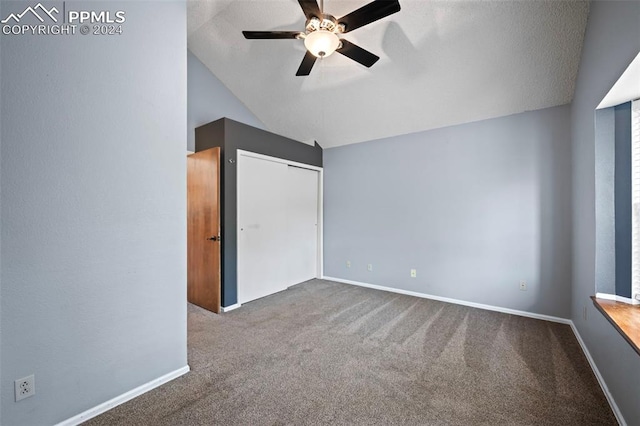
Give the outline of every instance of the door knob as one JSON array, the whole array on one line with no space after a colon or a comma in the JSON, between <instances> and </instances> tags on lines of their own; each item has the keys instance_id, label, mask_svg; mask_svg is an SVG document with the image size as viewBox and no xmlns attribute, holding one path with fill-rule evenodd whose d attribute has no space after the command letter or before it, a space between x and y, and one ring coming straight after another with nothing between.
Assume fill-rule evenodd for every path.
<instances>
[{"instance_id":1,"label":"door knob","mask_svg":"<svg viewBox=\"0 0 640 426\"><path fill-rule=\"evenodd\" d=\"M207 238L207 240L214 241L221 241L221 240L220 236L213 236L209 238Z\"/></svg>"}]
</instances>

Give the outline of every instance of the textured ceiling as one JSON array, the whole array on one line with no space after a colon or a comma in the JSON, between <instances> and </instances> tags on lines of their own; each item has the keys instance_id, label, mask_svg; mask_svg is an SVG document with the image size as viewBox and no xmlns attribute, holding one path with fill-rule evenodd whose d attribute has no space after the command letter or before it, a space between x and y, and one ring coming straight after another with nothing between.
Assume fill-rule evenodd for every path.
<instances>
[{"instance_id":1,"label":"textured ceiling","mask_svg":"<svg viewBox=\"0 0 640 426\"><path fill-rule=\"evenodd\" d=\"M325 148L414 132L564 104L572 100L588 12L588 3L583 1L484 1L400 0L401 12L344 35L346 39L378 55L381 59L370 70L337 53L317 62L309 77L296 77L295 73L305 53L302 40L246 40L241 30L304 30L305 19L297 0L210 0L188 2L188 47L272 132L307 142L316 140ZM369 0L324 0L325 12L340 17L366 4Z\"/></svg>"}]
</instances>

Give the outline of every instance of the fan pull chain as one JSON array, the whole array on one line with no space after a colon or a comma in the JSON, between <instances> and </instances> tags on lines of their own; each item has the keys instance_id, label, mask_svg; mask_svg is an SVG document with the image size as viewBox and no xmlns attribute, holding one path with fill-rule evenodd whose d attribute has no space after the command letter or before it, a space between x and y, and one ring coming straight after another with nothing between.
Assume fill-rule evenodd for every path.
<instances>
[{"instance_id":1,"label":"fan pull chain","mask_svg":"<svg viewBox=\"0 0 640 426\"><path fill-rule=\"evenodd\" d=\"M320 73L320 83L321 93L320 97L321 101L321 129L325 129L326 119L325 115L326 103L326 97L327 91L325 87L325 67L323 62L321 60Z\"/></svg>"}]
</instances>

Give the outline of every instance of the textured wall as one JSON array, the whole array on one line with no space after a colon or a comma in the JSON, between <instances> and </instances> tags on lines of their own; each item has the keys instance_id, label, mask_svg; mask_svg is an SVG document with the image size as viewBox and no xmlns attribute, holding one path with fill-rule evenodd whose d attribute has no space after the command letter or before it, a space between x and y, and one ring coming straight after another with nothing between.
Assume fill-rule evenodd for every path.
<instances>
[{"instance_id":1,"label":"textured wall","mask_svg":"<svg viewBox=\"0 0 640 426\"><path fill-rule=\"evenodd\" d=\"M458 299L568 318L570 314L570 162L569 105L441 129L325 150L324 164L325 176L325 241L325 275ZM519 280L527 280L528 291L519 291ZM417 278L410 278L411 268L417 269ZM351 269L344 266L347 259L352 262ZM367 263L373 264L373 271L367 271Z\"/></svg>"},{"instance_id":2,"label":"textured wall","mask_svg":"<svg viewBox=\"0 0 640 426\"><path fill-rule=\"evenodd\" d=\"M62 421L187 364L186 341L186 105L186 10L183 2L67 2L67 6L87 10L125 10L127 19L121 36L1 36L1 229L2 381L1 385L2 425L45 425ZM12 381L32 373L36 374L36 396L15 403ZM4 16L27 4L2 2L0 12Z\"/></svg>"},{"instance_id":3,"label":"textured wall","mask_svg":"<svg viewBox=\"0 0 640 426\"><path fill-rule=\"evenodd\" d=\"M598 2L592 2L585 40L574 100L572 104L573 204L573 319L628 424L640 424L640 406L638 402L638 385L640 381L640 358L615 330L593 306L589 298L595 292L595 205L594 110L640 50L640 2ZM587 320L583 319L583 309L587 309Z\"/></svg>"},{"instance_id":4,"label":"textured wall","mask_svg":"<svg viewBox=\"0 0 640 426\"><path fill-rule=\"evenodd\" d=\"M196 56L188 51L188 105L187 109L188 135L187 150L195 152L195 128L224 117L233 119L261 129L266 129L263 123L236 98L206 67Z\"/></svg>"}]
</instances>

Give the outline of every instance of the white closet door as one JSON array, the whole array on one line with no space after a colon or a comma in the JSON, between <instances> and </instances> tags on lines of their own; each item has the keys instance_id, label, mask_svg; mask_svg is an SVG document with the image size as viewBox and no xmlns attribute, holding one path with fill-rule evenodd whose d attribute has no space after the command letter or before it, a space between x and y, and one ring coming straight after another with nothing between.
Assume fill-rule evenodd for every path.
<instances>
[{"instance_id":1,"label":"white closet door","mask_svg":"<svg viewBox=\"0 0 640 426\"><path fill-rule=\"evenodd\" d=\"M245 303L286 289L288 285L286 219L287 193L284 189L288 186L288 168L286 164L245 156L241 156L238 166L238 222L239 226L238 243L238 303Z\"/></svg>"},{"instance_id":2,"label":"white closet door","mask_svg":"<svg viewBox=\"0 0 640 426\"><path fill-rule=\"evenodd\" d=\"M287 245L288 287L317 277L318 259L318 193L319 175L318 171L288 166L287 193L287 231L288 241Z\"/></svg>"}]
</instances>

